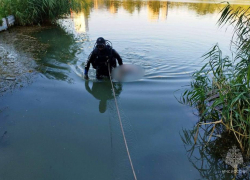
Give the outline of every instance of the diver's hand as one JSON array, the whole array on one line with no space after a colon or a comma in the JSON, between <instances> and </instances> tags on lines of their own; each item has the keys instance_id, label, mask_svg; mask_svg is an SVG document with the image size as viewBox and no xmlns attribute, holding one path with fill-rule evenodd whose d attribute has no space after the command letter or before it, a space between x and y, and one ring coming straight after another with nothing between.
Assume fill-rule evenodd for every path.
<instances>
[{"instance_id":1,"label":"diver's hand","mask_svg":"<svg viewBox=\"0 0 250 180\"><path fill-rule=\"evenodd\" d=\"M89 79L88 74L88 70L89 69L85 68L84 73L84 79L87 80Z\"/></svg>"},{"instance_id":2,"label":"diver's hand","mask_svg":"<svg viewBox=\"0 0 250 180\"><path fill-rule=\"evenodd\" d=\"M85 80L88 80L89 78L87 74L85 74L84 77Z\"/></svg>"}]
</instances>

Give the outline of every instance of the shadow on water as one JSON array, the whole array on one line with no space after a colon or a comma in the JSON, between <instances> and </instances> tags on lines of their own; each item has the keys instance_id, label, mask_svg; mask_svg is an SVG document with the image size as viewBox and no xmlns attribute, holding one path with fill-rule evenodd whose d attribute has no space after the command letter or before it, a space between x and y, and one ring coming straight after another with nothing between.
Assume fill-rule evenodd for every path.
<instances>
[{"instance_id":1,"label":"shadow on water","mask_svg":"<svg viewBox=\"0 0 250 180\"><path fill-rule=\"evenodd\" d=\"M8 141L8 137L7 133L9 132L5 131L4 132L0 137L0 148L7 147L9 142Z\"/></svg>"},{"instance_id":2,"label":"shadow on water","mask_svg":"<svg viewBox=\"0 0 250 180\"><path fill-rule=\"evenodd\" d=\"M199 128L201 129L197 135L197 129L195 128L191 130L182 130L181 138L184 144L189 160L195 169L199 172L201 177L207 179L222 179L220 180L237 179L241 180L245 179L249 179L250 167L249 159L245 158L239 147L237 147L237 142L234 137L234 135L224 131L223 127L217 126L214 131L216 135L210 136L214 125L207 125ZM238 151L236 152L232 152L234 146ZM236 164L236 169L231 165Z\"/></svg>"},{"instance_id":3,"label":"shadow on water","mask_svg":"<svg viewBox=\"0 0 250 180\"><path fill-rule=\"evenodd\" d=\"M89 83L89 81L85 81L85 87L87 91L88 92L92 95L98 100L100 100L99 105L99 112L102 113L106 112L107 106L107 101L110 100L114 99L114 97L112 91L112 87L110 81L94 82L92 84L92 88L90 88ZM122 91L122 84L120 83L115 83L114 86L114 88L116 96L119 96Z\"/></svg>"},{"instance_id":4,"label":"shadow on water","mask_svg":"<svg viewBox=\"0 0 250 180\"><path fill-rule=\"evenodd\" d=\"M102 113L108 112L109 120L110 142L111 152L110 150L110 155L112 167L112 172L113 179L133 179L131 170L126 151L122 133L120 127L118 118L111 84L109 80L105 80L101 81L85 81L85 88L87 92L88 92L95 98L99 101L99 112ZM131 147L136 145L137 139L135 133L131 125L128 117L126 116L121 107L118 100L118 105L123 124L123 127L126 135L126 139L128 144L132 151L131 153L135 158L137 151ZM119 97L122 91L122 83L113 83L116 97L117 98Z\"/></svg>"},{"instance_id":5,"label":"shadow on water","mask_svg":"<svg viewBox=\"0 0 250 180\"><path fill-rule=\"evenodd\" d=\"M75 40L73 36L66 33L62 28L58 27L52 27L50 28L39 32L33 35L45 46L46 46L46 51L39 54L39 61L37 61L38 65L38 70L43 73L46 77L50 79L54 79L68 81L70 82L70 79L68 75L70 72L70 68L68 65L68 63L76 64L77 60L76 54L81 52L80 47L78 43Z\"/></svg>"}]
</instances>

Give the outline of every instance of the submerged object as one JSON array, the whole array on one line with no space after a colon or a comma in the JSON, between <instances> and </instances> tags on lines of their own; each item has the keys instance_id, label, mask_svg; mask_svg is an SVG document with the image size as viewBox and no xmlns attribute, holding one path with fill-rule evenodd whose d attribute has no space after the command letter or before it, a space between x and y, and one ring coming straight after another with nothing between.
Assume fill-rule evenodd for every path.
<instances>
[{"instance_id":1,"label":"submerged object","mask_svg":"<svg viewBox=\"0 0 250 180\"><path fill-rule=\"evenodd\" d=\"M7 28L13 25L14 25L15 21L15 19L13 15L10 15L8 16L7 17L2 19L3 22L1 26L0 27L0 31L3 31L9 29Z\"/></svg>"},{"instance_id":2,"label":"submerged object","mask_svg":"<svg viewBox=\"0 0 250 180\"><path fill-rule=\"evenodd\" d=\"M112 76L113 80L121 82L132 81L134 81L140 79L144 76L144 70L141 66L132 64L124 64L124 65L116 67L116 68L112 70Z\"/></svg>"}]
</instances>

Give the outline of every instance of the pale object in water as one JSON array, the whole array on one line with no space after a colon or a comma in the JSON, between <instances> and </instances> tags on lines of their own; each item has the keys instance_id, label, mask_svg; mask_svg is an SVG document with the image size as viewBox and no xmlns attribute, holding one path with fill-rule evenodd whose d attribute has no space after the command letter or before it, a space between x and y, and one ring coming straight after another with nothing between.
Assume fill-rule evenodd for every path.
<instances>
[{"instance_id":1,"label":"pale object in water","mask_svg":"<svg viewBox=\"0 0 250 180\"><path fill-rule=\"evenodd\" d=\"M117 67L112 71L112 76L113 80L121 82L122 80L123 82L130 81L134 81L140 79L144 76L144 70L141 66L132 64L124 64L124 65Z\"/></svg>"}]
</instances>

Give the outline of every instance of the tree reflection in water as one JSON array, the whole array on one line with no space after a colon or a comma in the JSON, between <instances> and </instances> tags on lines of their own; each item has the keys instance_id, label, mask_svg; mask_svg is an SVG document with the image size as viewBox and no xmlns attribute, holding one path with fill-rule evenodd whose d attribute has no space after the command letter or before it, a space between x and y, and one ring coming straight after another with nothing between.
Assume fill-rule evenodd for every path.
<instances>
[{"instance_id":1,"label":"tree reflection in water","mask_svg":"<svg viewBox=\"0 0 250 180\"><path fill-rule=\"evenodd\" d=\"M56 79L70 82L73 80L69 77L70 69L67 64L76 64L79 60L77 56L79 54L83 54L89 44L87 43L89 39L87 31L89 30L89 18L91 18L93 10L97 10L100 9L108 11L110 13L119 13L119 10L123 9L132 14L137 11L139 14L142 9L147 11L147 16L149 21L166 20L169 13L169 9L175 9L182 8L194 11L199 15L203 15L215 13L219 13L219 10L225 6L224 4L206 3L202 0L197 3L178 2L160 1L125 0L121 1L99 0L86 0L86 2L83 6L82 12L73 13L71 18L62 19L66 22L65 27L69 27L71 29L76 29L77 38L73 35L67 32L65 28L54 27L48 28L40 32L34 34L34 35L44 47L44 51L38 55L38 71L42 72L47 77L51 79ZM233 8L237 8L240 5L232 5ZM244 8L249 6L243 5Z\"/></svg>"}]
</instances>

